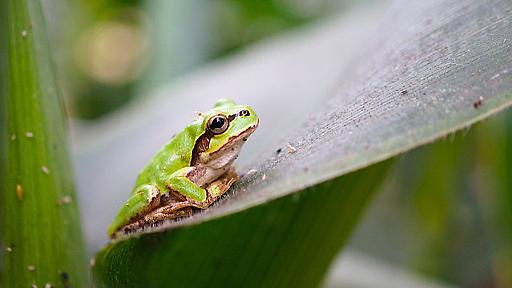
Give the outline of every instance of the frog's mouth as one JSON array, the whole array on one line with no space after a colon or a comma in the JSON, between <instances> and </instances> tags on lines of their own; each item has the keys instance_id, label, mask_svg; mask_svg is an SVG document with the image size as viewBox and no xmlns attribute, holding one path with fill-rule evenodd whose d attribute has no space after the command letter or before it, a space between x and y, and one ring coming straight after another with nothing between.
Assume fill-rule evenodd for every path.
<instances>
[{"instance_id":1,"label":"frog's mouth","mask_svg":"<svg viewBox=\"0 0 512 288\"><path fill-rule=\"evenodd\" d=\"M227 142L229 142L220 149L210 154L210 160L218 158L227 153L227 151L234 151L230 153L238 154L244 142L245 142L249 139L248 138L256 129L258 127L259 121L258 122L250 126L245 130L238 134L230 137Z\"/></svg>"},{"instance_id":2,"label":"frog's mouth","mask_svg":"<svg viewBox=\"0 0 512 288\"><path fill-rule=\"evenodd\" d=\"M259 119L257 123L250 126L245 130L237 135L230 137L229 141L233 141L235 142L240 140L245 141L247 141L247 138L255 131L259 124Z\"/></svg>"},{"instance_id":3,"label":"frog's mouth","mask_svg":"<svg viewBox=\"0 0 512 288\"><path fill-rule=\"evenodd\" d=\"M257 123L250 126L245 130L238 134L230 137L228 141L228 142L232 144L237 143L240 141L244 141L243 142L247 141L248 137L255 131L259 124L259 120Z\"/></svg>"}]
</instances>

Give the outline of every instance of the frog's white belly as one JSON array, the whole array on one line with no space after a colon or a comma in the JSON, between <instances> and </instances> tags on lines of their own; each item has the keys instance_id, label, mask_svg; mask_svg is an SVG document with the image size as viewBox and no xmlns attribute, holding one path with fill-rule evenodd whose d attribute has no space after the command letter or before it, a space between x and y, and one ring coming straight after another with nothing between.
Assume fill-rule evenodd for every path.
<instances>
[{"instance_id":1,"label":"frog's white belly","mask_svg":"<svg viewBox=\"0 0 512 288\"><path fill-rule=\"evenodd\" d=\"M226 173L231 167L233 163L237 158L242 147L244 142L242 138L232 142L224 147L220 150L206 157L202 156L200 160L206 160L205 163L201 163L196 166L202 175L194 181L198 186L203 186L217 179Z\"/></svg>"}]
</instances>

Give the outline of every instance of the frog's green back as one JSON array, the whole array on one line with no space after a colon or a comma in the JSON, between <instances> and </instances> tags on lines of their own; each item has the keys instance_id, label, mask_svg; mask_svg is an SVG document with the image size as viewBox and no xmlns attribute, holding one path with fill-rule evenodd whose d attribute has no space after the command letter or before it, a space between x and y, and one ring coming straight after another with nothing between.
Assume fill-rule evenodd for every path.
<instances>
[{"instance_id":1,"label":"frog's green back","mask_svg":"<svg viewBox=\"0 0 512 288\"><path fill-rule=\"evenodd\" d=\"M192 158L192 151L197 139L201 136L203 130L202 127L202 118L199 118L173 137L168 143L155 154L151 160L139 174L134 188L132 194L137 192L137 187L147 184L154 184L162 190L165 186L163 182L165 177L182 168L189 166Z\"/></svg>"}]
</instances>

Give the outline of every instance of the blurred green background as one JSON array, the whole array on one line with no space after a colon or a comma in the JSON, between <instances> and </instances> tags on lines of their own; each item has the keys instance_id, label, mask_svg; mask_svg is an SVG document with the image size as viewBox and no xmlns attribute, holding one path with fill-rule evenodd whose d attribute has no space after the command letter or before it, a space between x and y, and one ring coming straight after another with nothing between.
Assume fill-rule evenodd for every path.
<instances>
[{"instance_id":1,"label":"blurred green background","mask_svg":"<svg viewBox=\"0 0 512 288\"><path fill-rule=\"evenodd\" d=\"M95 0L81 2L77 9L85 16L79 20L79 33L72 33L67 41L73 48L66 51L72 51L67 62L66 75L73 75L73 79L66 79L66 87L69 91L67 99L70 112L74 117L82 119L95 119L103 116L125 104L137 97L142 97L149 91L207 62L235 53L246 46L264 38L272 36L340 11L353 4L349 1L329 0L314 1L304 0L263 0L259 1L225 0L208 1L204 0L180 1L113 1Z\"/></svg>"},{"instance_id":2,"label":"blurred green background","mask_svg":"<svg viewBox=\"0 0 512 288\"><path fill-rule=\"evenodd\" d=\"M510 287L512 283L512 187L512 113L508 111L469 129L425 147L420 148L403 155L378 196L353 235L352 246L359 248L371 254L404 266L428 276L464 287Z\"/></svg>"},{"instance_id":3,"label":"blurred green background","mask_svg":"<svg viewBox=\"0 0 512 288\"><path fill-rule=\"evenodd\" d=\"M465 131L431 145L417 149L402 156L383 188L353 235L350 246L366 253L422 275L465 287L512 287L512 112L508 111ZM84 16L76 21L78 28L62 40L71 50L60 62L68 112L76 119L82 121L94 121L111 113L137 98L145 97L149 92L205 63L229 56L258 41L324 18L355 5L356 1L262 0L125 1L95 1L84 1L69 9L80 9ZM162 11L173 11L171 15Z\"/></svg>"}]
</instances>

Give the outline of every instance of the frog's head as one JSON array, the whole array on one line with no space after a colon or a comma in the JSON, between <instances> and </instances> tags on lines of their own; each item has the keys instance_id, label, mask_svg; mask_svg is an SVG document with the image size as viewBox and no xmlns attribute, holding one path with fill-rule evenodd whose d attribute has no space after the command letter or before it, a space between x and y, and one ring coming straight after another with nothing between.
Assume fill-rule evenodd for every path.
<instances>
[{"instance_id":1,"label":"frog's head","mask_svg":"<svg viewBox=\"0 0 512 288\"><path fill-rule=\"evenodd\" d=\"M226 99L222 99L217 101L214 107L204 115L202 125L205 132L209 139L208 148L201 153L202 163L207 162L213 159L222 158L236 158L241 147L246 140L255 130L259 123L259 118L251 107L247 105L237 105L234 101Z\"/></svg>"}]
</instances>

